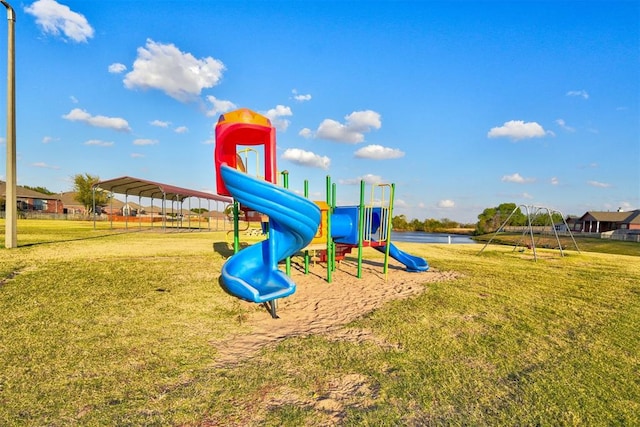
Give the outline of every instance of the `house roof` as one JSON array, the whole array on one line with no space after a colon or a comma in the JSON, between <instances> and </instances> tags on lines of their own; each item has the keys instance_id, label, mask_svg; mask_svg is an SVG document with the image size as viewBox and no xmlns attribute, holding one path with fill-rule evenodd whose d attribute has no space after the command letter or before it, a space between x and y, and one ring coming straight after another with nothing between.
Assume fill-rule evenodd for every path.
<instances>
[{"instance_id":1,"label":"house roof","mask_svg":"<svg viewBox=\"0 0 640 427\"><path fill-rule=\"evenodd\" d=\"M30 199L53 200L60 200L60 196L56 194L47 194L25 188L20 186L16 186L16 197L23 199ZM0 181L0 194L6 198L6 181Z\"/></svg>"},{"instance_id":2,"label":"house roof","mask_svg":"<svg viewBox=\"0 0 640 427\"><path fill-rule=\"evenodd\" d=\"M627 218L627 222L628 222L632 224L640 224L640 209L630 212L632 214Z\"/></svg>"},{"instance_id":3,"label":"house roof","mask_svg":"<svg viewBox=\"0 0 640 427\"><path fill-rule=\"evenodd\" d=\"M640 223L640 210L636 210L632 211L616 211L612 212L606 211L590 211L585 213L581 218L581 220L589 217L596 221L605 222L630 223Z\"/></svg>"},{"instance_id":4,"label":"house roof","mask_svg":"<svg viewBox=\"0 0 640 427\"><path fill-rule=\"evenodd\" d=\"M168 200L182 201L191 197L228 203L232 202L232 198L200 191L192 190L170 185L126 176L122 177L98 182L93 187L109 191L113 193L160 199L164 198Z\"/></svg>"}]
</instances>

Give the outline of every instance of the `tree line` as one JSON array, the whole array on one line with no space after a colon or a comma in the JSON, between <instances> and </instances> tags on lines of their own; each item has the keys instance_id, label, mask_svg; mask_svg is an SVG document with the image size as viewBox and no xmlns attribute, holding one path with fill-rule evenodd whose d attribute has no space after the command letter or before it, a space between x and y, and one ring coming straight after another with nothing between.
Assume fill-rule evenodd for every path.
<instances>
[{"instance_id":1,"label":"tree line","mask_svg":"<svg viewBox=\"0 0 640 427\"><path fill-rule=\"evenodd\" d=\"M407 220L406 215L400 215L392 217L392 229L398 231L411 231L434 232L451 232L456 229L474 229L474 224L463 224L447 218L437 219L430 218L423 221L417 219Z\"/></svg>"},{"instance_id":2,"label":"tree line","mask_svg":"<svg viewBox=\"0 0 640 427\"><path fill-rule=\"evenodd\" d=\"M446 218L439 219L429 218L422 221L416 219L408 220L404 214L392 217L392 229L398 231L447 232L473 230L473 234L479 235L496 232L500 226L527 226L530 220L531 226L547 226L564 221L563 217L557 212L552 212L551 217L547 211L530 213L530 218L514 203L503 203L495 207L486 208L477 216L478 222L474 224L465 224ZM93 211L94 201L96 207L103 207L108 205L112 194L105 192L93 192L93 186L101 180L96 176L86 173L73 176L75 199L85 207L88 213ZM55 194L44 187L35 187L23 186L27 188L46 194ZM201 214L208 210L201 208L195 208L191 210Z\"/></svg>"},{"instance_id":3,"label":"tree line","mask_svg":"<svg viewBox=\"0 0 640 427\"><path fill-rule=\"evenodd\" d=\"M551 226L564 220L560 213L556 212L549 214L548 210L533 212L529 213L529 217L514 203L503 203L496 207L486 208L482 213L478 215L478 221L475 228L475 234L485 234L495 232L502 226L526 226L530 224L533 226Z\"/></svg>"},{"instance_id":4,"label":"tree line","mask_svg":"<svg viewBox=\"0 0 640 427\"><path fill-rule=\"evenodd\" d=\"M417 219L408 220L405 215L400 215L392 217L392 226L395 231L403 231L442 232L455 232L456 229L463 230L473 229L473 234L478 235L496 232L502 226L528 226L530 221L532 226L549 226L563 221L561 214L554 212L550 215L546 210L537 212L530 213L529 217L514 203L503 203L498 206L484 209L484 211L478 215L478 222L474 224L462 224L447 218L439 219L441 220L431 218L421 221Z\"/></svg>"}]
</instances>

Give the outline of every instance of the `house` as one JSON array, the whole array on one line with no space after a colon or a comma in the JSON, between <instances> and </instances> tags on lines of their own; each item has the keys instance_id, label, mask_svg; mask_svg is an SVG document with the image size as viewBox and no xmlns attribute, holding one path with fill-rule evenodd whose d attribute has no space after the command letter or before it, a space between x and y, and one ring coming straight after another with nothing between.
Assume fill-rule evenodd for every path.
<instances>
[{"instance_id":1,"label":"house","mask_svg":"<svg viewBox=\"0 0 640 427\"><path fill-rule=\"evenodd\" d=\"M71 215L89 215L89 213L84 205L76 200L77 192L73 191L63 192L58 194L64 205L64 213ZM95 208L99 214L102 213L108 214L123 215L123 211L130 216L140 207L136 204L130 203L126 204L118 199L113 199L105 206Z\"/></svg>"},{"instance_id":2,"label":"house","mask_svg":"<svg viewBox=\"0 0 640 427\"><path fill-rule=\"evenodd\" d=\"M79 202L75 199L77 192L72 191L68 192L64 192L57 194L62 201L64 208L63 213L67 214L78 215L83 215L87 214L86 210L83 204Z\"/></svg>"},{"instance_id":3,"label":"house","mask_svg":"<svg viewBox=\"0 0 640 427\"><path fill-rule=\"evenodd\" d=\"M640 209L625 211L619 210L614 212L606 211L591 211L587 212L577 220L576 226L580 228L575 230L587 233L601 233L618 230L629 231L637 230L640 233Z\"/></svg>"},{"instance_id":4,"label":"house","mask_svg":"<svg viewBox=\"0 0 640 427\"><path fill-rule=\"evenodd\" d=\"M579 217L573 215L569 215L564 222L554 224L555 230L559 232L578 232L582 230L582 223Z\"/></svg>"},{"instance_id":5,"label":"house","mask_svg":"<svg viewBox=\"0 0 640 427\"><path fill-rule=\"evenodd\" d=\"M59 194L46 194L19 186L16 186L16 191L17 207L19 212L34 212L58 214L63 214L64 206ZM6 182L0 180L0 197L2 197L2 211L5 211L6 189Z\"/></svg>"}]
</instances>

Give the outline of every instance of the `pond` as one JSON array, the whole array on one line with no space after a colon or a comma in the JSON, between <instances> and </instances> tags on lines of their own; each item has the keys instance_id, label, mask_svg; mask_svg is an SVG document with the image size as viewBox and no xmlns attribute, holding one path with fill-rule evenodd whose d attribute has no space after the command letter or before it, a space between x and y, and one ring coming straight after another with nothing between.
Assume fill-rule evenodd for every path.
<instances>
[{"instance_id":1,"label":"pond","mask_svg":"<svg viewBox=\"0 0 640 427\"><path fill-rule=\"evenodd\" d=\"M400 242L425 243L439 243L462 244L471 244L476 242L466 235L462 235L442 233L436 233L418 232L414 231L410 232L397 232L391 231L391 241Z\"/></svg>"}]
</instances>

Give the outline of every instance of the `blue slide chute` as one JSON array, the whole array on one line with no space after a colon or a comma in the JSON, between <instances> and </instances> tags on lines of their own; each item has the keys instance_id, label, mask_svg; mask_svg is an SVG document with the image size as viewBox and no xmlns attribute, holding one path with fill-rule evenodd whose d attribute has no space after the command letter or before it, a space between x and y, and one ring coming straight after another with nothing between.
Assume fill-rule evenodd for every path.
<instances>
[{"instance_id":1,"label":"blue slide chute","mask_svg":"<svg viewBox=\"0 0 640 427\"><path fill-rule=\"evenodd\" d=\"M411 272L420 272L427 271L429 268L428 262L423 258L409 254L401 250L395 245L393 243L389 243L389 255L396 260L406 266L407 270ZM374 248L384 254L386 250L386 246L378 246Z\"/></svg>"},{"instance_id":2,"label":"blue slide chute","mask_svg":"<svg viewBox=\"0 0 640 427\"><path fill-rule=\"evenodd\" d=\"M285 189L266 181L254 178L223 163L219 171L227 188L235 200L246 207L269 216L269 238L253 245L239 252L226 261L222 269L221 277L224 287L233 295L251 302L262 303L288 296L295 292L296 286L292 279L278 269L278 262L293 255L308 245L315 235L320 223L320 210L316 204Z\"/></svg>"}]
</instances>

